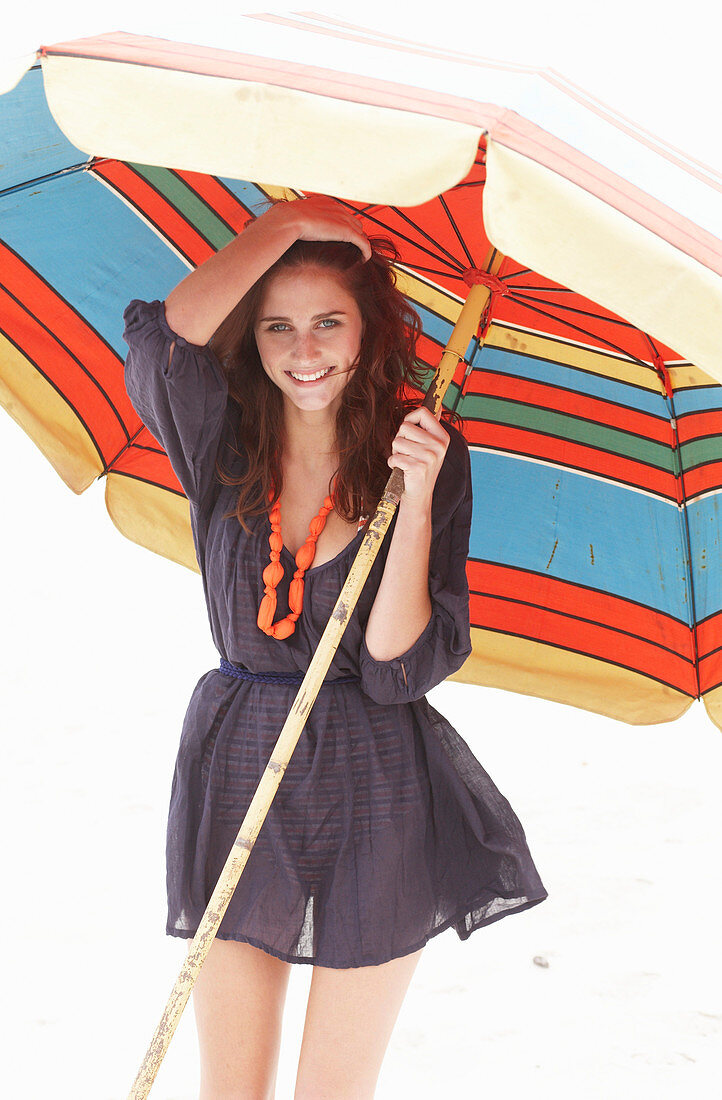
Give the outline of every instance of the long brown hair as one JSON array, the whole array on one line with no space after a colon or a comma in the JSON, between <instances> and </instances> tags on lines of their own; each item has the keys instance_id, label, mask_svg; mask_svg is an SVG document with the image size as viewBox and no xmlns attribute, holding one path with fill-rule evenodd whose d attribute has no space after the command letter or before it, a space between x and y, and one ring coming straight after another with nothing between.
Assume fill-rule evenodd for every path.
<instances>
[{"instance_id":1,"label":"long brown hair","mask_svg":"<svg viewBox=\"0 0 722 1100\"><path fill-rule=\"evenodd\" d=\"M252 286L215 332L210 342L228 377L229 393L240 409L239 433L249 461L243 476L234 478L216 461L216 473L223 484L240 486L235 513L244 531L249 532L244 518L268 512L270 490L276 499L284 487L281 462L284 433L283 398L280 389L267 376L261 363L253 331L268 280L283 269L311 266L336 270L356 301L365 324L357 367L343 390L336 420L336 449L339 461L335 474L335 511L350 523L374 511L392 471L387 462L393 440L405 415L421 403L405 395L406 385L421 391L426 372L415 360L415 345L421 329L420 317L397 288L392 263L400 257L395 245L386 237L372 237L372 257L364 263L359 249L349 242L297 240Z\"/></svg>"}]
</instances>

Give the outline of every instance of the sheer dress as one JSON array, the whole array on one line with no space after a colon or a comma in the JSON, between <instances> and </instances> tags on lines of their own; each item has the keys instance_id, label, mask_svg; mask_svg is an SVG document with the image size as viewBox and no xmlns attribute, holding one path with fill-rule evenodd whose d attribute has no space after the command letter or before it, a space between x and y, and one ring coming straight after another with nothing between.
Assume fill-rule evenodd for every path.
<instances>
[{"instance_id":1,"label":"sheer dress","mask_svg":"<svg viewBox=\"0 0 722 1100\"><path fill-rule=\"evenodd\" d=\"M347 680L321 688L217 933L218 938L246 941L283 960L339 968L379 964L419 949L433 936L452 926L462 940L478 928L539 903L547 897L516 814L457 731L428 702L424 695L461 666L471 651L466 570L472 505L468 444L457 429L443 422L451 440L434 490L429 580L432 615L420 637L403 655L389 661L374 660L364 642L364 628L380 582L396 519L387 534L325 678ZM169 329L163 303L133 300L125 310L126 388L137 414L164 449L189 502L191 526L214 642L221 659L254 673L305 673L363 537L363 530L333 559L307 570L302 614L290 639L276 640L258 629L256 619L263 592L262 572L269 559L269 516L248 519L250 534L244 533L232 512L238 488L223 485L215 475L216 459L235 472L246 460L236 434L239 418L220 363L209 348L192 345ZM203 673L193 689L183 723L171 788L167 835L167 935L189 938L195 933L299 687L237 678L214 668ZM288 614L288 588L296 563L284 546L285 576L278 586L277 619Z\"/></svg>"}]
</instances>

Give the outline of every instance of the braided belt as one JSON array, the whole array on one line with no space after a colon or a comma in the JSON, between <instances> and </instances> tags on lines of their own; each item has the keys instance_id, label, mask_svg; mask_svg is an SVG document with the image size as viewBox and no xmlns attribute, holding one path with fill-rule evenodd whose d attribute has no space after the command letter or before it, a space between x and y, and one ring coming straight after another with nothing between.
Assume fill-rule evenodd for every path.
<instances>
[{"instance_id":1,"label":"braided belt","mask_svg":"<svg viewBox=\"0 0 722 1100\"><path fill-rule=\"evenodd\" d=\"M295 673L281 673L265 672L255 673L245 668L235 665L221 657L219 670L226 675L245 680L276 684L300 685L304 679L305 673L301 672ZM324 680L321 686L348 683L360 683L360 677L350 675L332 680Z\"/></svg>"}]
</instances>

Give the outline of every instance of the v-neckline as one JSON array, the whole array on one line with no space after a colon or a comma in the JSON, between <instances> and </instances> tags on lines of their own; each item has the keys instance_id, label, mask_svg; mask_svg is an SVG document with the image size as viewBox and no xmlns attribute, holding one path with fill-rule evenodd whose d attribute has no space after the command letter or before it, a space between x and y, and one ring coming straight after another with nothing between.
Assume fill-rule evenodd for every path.
<instances>
[{"instance_id":1,"label":"v-neckline","mask_svg":"<svg viewBox=\"0 0 722 1100\"><path fill-rule=\"evenodd\" d=\"M320 571L336 562L365 534L368 523L368 519L363 527L359 529L353 539L332 558L317 565L313 565L305 571L305 576ZM281 549L281 553L285 553L295 567L295 557L283 542ZM267 525L269 532L271 530L270 517L267 516Z\"/></svg>"}]
</instances>

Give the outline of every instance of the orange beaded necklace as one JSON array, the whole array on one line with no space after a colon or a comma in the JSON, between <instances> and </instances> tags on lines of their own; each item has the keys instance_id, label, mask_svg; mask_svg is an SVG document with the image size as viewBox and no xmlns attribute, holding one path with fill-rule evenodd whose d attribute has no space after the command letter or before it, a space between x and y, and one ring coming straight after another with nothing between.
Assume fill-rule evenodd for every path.
<instances>
[{"instance_id":1,"label":"orange beaded necklace","mask_svg":"<svg viewBox=\"0 0 722 1100\"><path fill-rule=\"evenodd\" d=\"M270 512L271 533L269 537L270 551L270 561L263 571L265 591L258 613L257 624L265 633L278 639L287 639L294 631L303 606L304 582L303 577L305 572L312 564L315 556L317 539L324 528L327 516L334 506L332 496L326 496L319 512L309 525L309 535L296 554L295 559L297 567L290 585L289 596L290 614L277 622L273 623L277 602L276 589L284 575L284 568L280 561L280 553L283 546L280 517L280 497L272 506ZM273 491L269 495L269 503L273 502Z\"/></svg>"}]
</instances>

